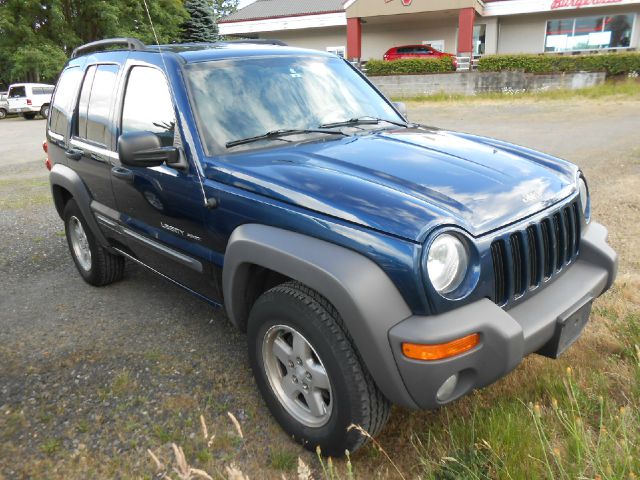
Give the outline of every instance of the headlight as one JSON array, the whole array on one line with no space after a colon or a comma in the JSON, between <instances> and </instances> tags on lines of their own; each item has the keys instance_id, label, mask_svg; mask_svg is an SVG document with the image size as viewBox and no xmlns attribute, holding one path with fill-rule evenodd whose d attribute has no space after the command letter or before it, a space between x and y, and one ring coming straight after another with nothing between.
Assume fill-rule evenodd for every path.
<instances>
[{"instance_id":1,"label":"headlight","mask_svg":"<svg viewBox=\"0 0 640 480\"><path fill-rule=\"evenodd\" d=\"M462 242L456 236L449 234L440 234L432 244L428 252L427 265L427 272L430 280L434 288L441 294L446 294L451 292L460 286L465 277L469 263L469 256L467 250Z\"/></svg>"},{"instance_id":2,"label":"headlight","mask_svg":"<svg viewBox=\"0 0 640 480\"><path fill-rule=\"evenodd\" d=\"M588 198L588 191L586 183L584 179L581 176L578 181L578 185L581 205L583 213L587 218Z\"/></svg>"}]
</instances>

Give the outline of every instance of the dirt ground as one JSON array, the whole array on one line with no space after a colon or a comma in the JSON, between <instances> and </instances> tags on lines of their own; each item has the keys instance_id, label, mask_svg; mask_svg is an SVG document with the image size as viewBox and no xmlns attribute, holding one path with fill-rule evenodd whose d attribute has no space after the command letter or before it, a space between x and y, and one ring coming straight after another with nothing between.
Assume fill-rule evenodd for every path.
<instances>
[{"instance_id":1,"label":"dirt ground","mask_svg":"<svg viewBox=\"0 0 640 480\"><path fill-rule=\"evenodd\" d=\"M317 461L289 440L268 413L254 385L247 362L245 338L231 327L223 314L134 265L128 265L125 281L99 290L82 282L68 254L62 224L51 202L40 144L44 136L44 121L17 118L0 121L0 411L0 478L151 478L155 470L146 449L162 454L171 442L180 442L193 465L223 476L225 466L233 462L252 478L276 478L294 473L298 456L318 470ZM408 104L411 121L500 138L566 158L580 165L590 183L594 218L609 227L611 243L621 256L620 277L637 281L640 274L640 101L583 100L540 102L513 101ZM416 462L411 443L413 431L428 430L442 412L415 412L397 408L379 442L409 475ZM375 448L366 446L353 457L356 470L364 477L393 477L388 463ZM527 361L507 380L488 388L494 395L504 388L515 389L527 382ZM211 433L216 435L210 447L202 446L199 415L203 415ZM598 325L591 325L575 349L597 336ZM243 429L245 439L240 439L226 413L233 412Z\"/></svg>"}]
</instances>

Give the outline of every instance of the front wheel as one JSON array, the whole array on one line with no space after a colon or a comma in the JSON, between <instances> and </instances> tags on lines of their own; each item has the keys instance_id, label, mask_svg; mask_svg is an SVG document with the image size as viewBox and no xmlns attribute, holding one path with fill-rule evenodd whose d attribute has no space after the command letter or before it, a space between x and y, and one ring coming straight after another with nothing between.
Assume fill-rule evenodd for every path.
<instances>
[{"instance_id":1,"label":"front wheel","mask_svg":"<svg viewBox=\"0 0 640 480\"><path fill-rule=\"evenodd\" d=\"M40 115L46 119L47 117L48 119L50 105L47 104L45 105L43 105L40 110Z\"/></svg>"},{"instance_id":2,"label":"front wheel","mask_svg":"<svg viewBox=\"0 0 640 480\"><path fill-rule=\"evenodd\" d=\"M7 112L4 108L0 108L0 119L2 119L6 118L7 114Z\"/></svg>"},{"instance_id":3,"label":"front wheel","mask_svg":"<svg viewBox=\"0 0 640 480\"><path fill-rule=\"evenodd\" d=\"M348 430L354 423L374 436L383 428L389 416L390 404L378 389L356 351L337 311L325 298L313 290L297 282L289 282L273 288L262 295L253 306L248 323L249 357L257 384L268 407L285 431L313 452L318 445L324 455L339 456L357 450L368 439L355 429Z\"/></svg>"}]
</instances>

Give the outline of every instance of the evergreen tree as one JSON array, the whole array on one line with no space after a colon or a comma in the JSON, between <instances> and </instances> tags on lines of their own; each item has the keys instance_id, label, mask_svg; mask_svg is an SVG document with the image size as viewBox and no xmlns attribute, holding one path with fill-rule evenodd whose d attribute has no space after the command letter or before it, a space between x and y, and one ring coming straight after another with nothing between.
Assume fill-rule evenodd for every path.
<instances>
[{"instance_id":1,"label":"evergreen tree","mask_svg":"<svg viewBox=\"0 0 640 480\"><path fill-rule=\"evenodd\" d=\"M186 21L183 27L183 41L188 42L216 42L218 33L214 9L212 3L208 0L185 0L185 8L190 15L190 19Z\"/></svg>"}]
</instances>

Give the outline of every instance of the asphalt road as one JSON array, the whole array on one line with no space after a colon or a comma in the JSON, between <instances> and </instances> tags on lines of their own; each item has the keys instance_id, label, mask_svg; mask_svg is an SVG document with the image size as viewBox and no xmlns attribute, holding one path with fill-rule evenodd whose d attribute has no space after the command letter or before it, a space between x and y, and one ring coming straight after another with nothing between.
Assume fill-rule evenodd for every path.
<instances>
[{"instance_id":1,"label":"asphalt road","mask_svg":"<svg viewBox=\"0 0 640 480\"><path fill-rule=\"evenodd\" d=\"M46 121L38 116L33 120L26 120L21 117L10 117L0 121L0 152L3 158L0 158L0 168L10 165L30 164L43 156L41 143L45 138L45 133Z\"/></svg>"},{"instance_id":2,"label":"asphalt road","mask_svg":"<svg viewBox=\"0 0 640 480\"><path fill-rule=\"evenodd\" d=\"M136 266L128 264L124 281L106 288L94 288L82 282L68 254L63 226L51 202L41 144L44 134L45 121L14 118L0 122L0 478L96 478L141 476L152 471L145 449L163 450L170 441L177 441L209 468L233 459L253 478L279 475L271 459L279 452L293 452L294 458L302 451L292 445L269 415L254 386L246 357L245 337L234 330L222 313ZM513 102L410 105L410 118L414 121L502 138L562 156L582 165L591 181L596 216L609 216L613 243L627 259L637 256L638 222L629 220L629 211L637 211L640 173L637 161L628 160L637 153L640 125L639 102ZM417 422L428 422L428 412L419 417L396 408L389 427L380 440L392 450L406 448L409 439L402 436ZM211 433L217 433L212 454L201 454L199 415L204 414ZM232 411L244 429L245 441L238 441L225 412ZM622 270L638 270L637 259L623 261Z\"/></svg>"}]
</instances>

